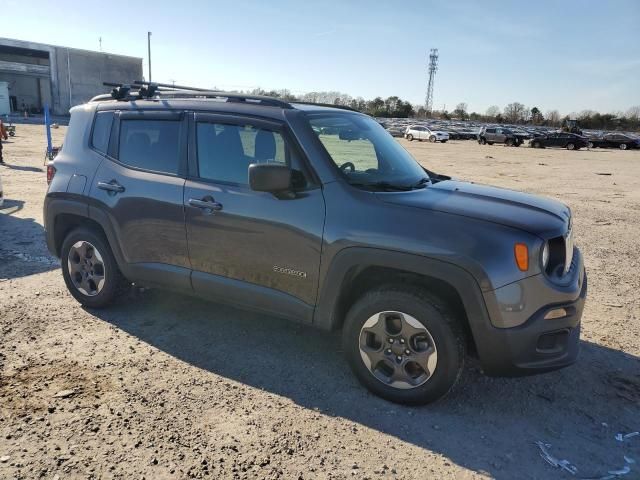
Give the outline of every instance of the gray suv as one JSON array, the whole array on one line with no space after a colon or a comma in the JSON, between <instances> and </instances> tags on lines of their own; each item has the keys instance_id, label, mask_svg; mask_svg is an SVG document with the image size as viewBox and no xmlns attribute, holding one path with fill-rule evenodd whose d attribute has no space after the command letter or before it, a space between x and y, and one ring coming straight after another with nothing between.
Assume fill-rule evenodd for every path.
<instances>
[{"instance_id":1,"label":"gray suv","mask_svg":"<svg viewBox=\"0 0 640 480\"><path fill-rule=\"evenodd\" d=\"M501 143L510 146L520 146L523 142L522 138L507 128L503 127L482 127L478 135L478 143L485 145L485 144L492 145L495 143Z\"/></svg>"},{"instance_id":2,"label":"gray suv","mask_svg":"<svg viewBox=\"0 0 640 480\"><path fill-rule=\"evenodd\" d=\"M571 212L563 203L518 192L463 182L422 168L373 118L353 111L314 104L288 103L272 98L184 90L172 91L148 83L135 89L124 86L73 109L63 149L48 168L50 183L43 210L49 250L61 259L63 277L71 294L87 308L107 307L130 282L184 292L286 318L325 330L341 330L345 355L357 378L374 393L395 402L421 405L445 396L459 379L467 353L477 356L486 374L503 376L544 372L573 364L578 354L580 322L588 286L581 253L573 244Z\"/></svg>"}]
</instances>

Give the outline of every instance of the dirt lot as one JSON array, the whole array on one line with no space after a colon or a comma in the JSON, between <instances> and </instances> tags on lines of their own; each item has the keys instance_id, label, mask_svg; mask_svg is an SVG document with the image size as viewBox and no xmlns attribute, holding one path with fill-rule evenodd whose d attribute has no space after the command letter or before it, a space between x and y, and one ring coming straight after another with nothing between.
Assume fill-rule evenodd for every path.
<instances>
[{"instance_id":1,"label":"dirt lot","mask_svg":"<svg viewBox=\"0 0 640 480\"><path fill-rule=\"evenodd\" d=\"M9 165L0 168L7 200L0 212L0 478L331 478L573 478L568 473L553 469L539 455L536 440L552 444L551 453L578 466L578 477L598 477L625 466L624 455L637 461L625 479L640 478L640 435L619 443L613 436L640 429L640 151L578 151L482 146L470 141L452 141L446 144L402 143L430 169L462 178L550 196L568 203L573 210L577 240L586 257L590 292L584 315L581 354L577 365L551 374L515 379L487 379L472 362L460 385L443 403L421 408L404 408L375 398L358 385L341 357L339 335L326 334L279 320L164 292L131 293L118 307L102 312L85 311L67 294L57 262L48 255L43 239L42 202L46 185L43 165L44 135L42 127L18 125L18 136L5 143L5 158ZM55 143L61 143L64 128L55 131Z\"/></svg>"}]
</instances>

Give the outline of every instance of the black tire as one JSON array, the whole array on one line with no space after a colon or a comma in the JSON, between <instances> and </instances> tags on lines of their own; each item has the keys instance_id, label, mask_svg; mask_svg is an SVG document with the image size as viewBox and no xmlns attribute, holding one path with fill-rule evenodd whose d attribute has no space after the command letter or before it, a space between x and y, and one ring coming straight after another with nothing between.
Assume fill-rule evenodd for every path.
<instances>
[{"instance_id":1,"label":"black tire","mask_svg":"<svg viewBox=\"0 0 640 480\"><path fill-rule=\"evenodd\" d=\"M493 142L485 142L489 145L493 145L495 143Z\"/></svg>"},{"instance_id":2,"label":"black tire","mask_svg":"<svg viewBox=\"0 0 640 480\"><path fill-rule=\"evenodd\" d=\"M366 293L351 307L346 317L342 335L343 348L349 364L358 380L373 393L392 402L410 405L426 404L440 399L450 392L459 379L463 370L465 355L465 340L463 330L445 303L438 298L419 288L388 285ZM412 388L405 389L393 387L383 382L372 373L364 362L360 352L360 342L361 328L377 312L397 311L412 316L422 324L432 338L437 352L437 362L433 372L426 382Z\"/></svg>"},{"instance_id":3,"label":"black tire","mask_svg":"<svg viewBox=\"0 0 640 480\"><path fill-rule=\"evenodd\" d=\"M94 308L104 308L111 304L126 283L118 267L115 259L108 243L102 234L87 228L82 227L74 230L68 234L63 242L61 250L61 265L65 283L69 291L75 299L85 307ZM71 273L69 269L69 254L72 247L79 242L86 242L92 245L99 253L101 257L103 266L104 284L99 292L92 296L85 294L78 289L71 278Z\"/></svg>"},{"instance_id":4,"label":"black tire","mask_svg":"<svg viewBox=\"0 0 640 480\"><path fill-rule=\"evenodd\" d=\"M435 143L437 140L436 136L433 135L429 137L429 140L431 143Z\"/></svg>"},{"instance_id":5,"label":"black tire","mask_svg":"<svg viewBox=\"0 0 640 480\"><path fill-rule=\"evenodd\" d=\"M507 146L513 146L514 144L514 140L509 138L510 139L507 139L505 143L506 143Z\"/></svg>"},{"instance_id":6,"label":"black tire","mask_svg":"<svg viewBox=\"0 0 640 480\"><path fill-rule=\"evenodd\" d=\"M409 141L413 141L414 138L412 134L407 134L406 139Z\"/></svg>"},{"instance_id":7,"label":"black tire","mask_svg":"<svg viewBox=\"0 0 640 480\"><path fill-rule=\"evenodd\" d=\"M540 142L536 140L536 141L533 142L532 145L533 148L541 148L541 146Z\"/></svg>"},{"instance_id":8,"label":"black tire","mask_svg":"<svg viewBox=\"0 0 640 480\"><path fill-rule=\"evenodd\" d=\"M587 146L589 149L596 148L593 142L589 142Z\"/></svg>"},{"instance_id":9,"label":"black tire","mask_svg":"<svg viewBox=\"0 0 640 480\"><path fill-rule=\"evenodd\" d=\"M570 142L570 143L567 144L566 147L567 150L575 150L575 144L574 144Z\"/></svg>"},{"instance_id":10,"label":"black tire","mask_svg":"<svg viewBox=\"0 0 640 480\"><path fill-rule=\"evenodd\" d=\"M9 132L9 136L13 137L15 136L15 132L14 131L10 131L12 132Z\"/></svg>"},{"instance_id":11,"label":"black tire","mask_svg":"<svg viewBox=\"0 0 640 480\"><path fill-rule=\"evenodd\" d=\"M441 140L441 143L445 143L449 140Z\"/></svg>"},{"instance_id":12,"label":"black tire","mask_svg":"<svg viewBox=\"0 0 640 480\"><path fill-rule=\"evenodd\" d=\"M628 148L627 144L623 143L622 142L619 146L620 149L622 150L626 150Z\"/></svg>"},{"instance_id":13,"label":"black tire","mask_svg":"<svg viewBox=\"0 0 640 480\"><path fill-rule=\"evenodd\" d=\"M486 145L487 143L486 138L482 137L481 139L480 137L479 143L483 145Z\"/></svg>"}]
</instances>

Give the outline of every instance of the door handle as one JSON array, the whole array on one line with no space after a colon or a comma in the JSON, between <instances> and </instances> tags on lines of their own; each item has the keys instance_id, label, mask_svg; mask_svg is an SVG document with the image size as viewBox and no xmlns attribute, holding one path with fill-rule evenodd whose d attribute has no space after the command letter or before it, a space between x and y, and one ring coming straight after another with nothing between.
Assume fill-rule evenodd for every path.
<instances>
[{"instance_id":1,"label":"door handle","mask_svg":"<svg viewBox=\"0 0 640 480\"><path fill-rule=\"evenodd\" d=\"M98 182L97 187L98 185L98 188L114 194L119 193L125 192L125 188L121 185L115 180L111 180L110 182Z\"/></svg>"},{"instance_id":2,"label":"door handle","mask_svg":"<svg viewBox=\"0 0 640 480\"><path fill-rule=\"evenodd\" d=\"M206 197L200 200L192 198L188 200L189 205L195 207L205 210L206 213L211 213L222 210L223 205L219 203L214 201L211 197Z\"/></svg>"}]
</instances>

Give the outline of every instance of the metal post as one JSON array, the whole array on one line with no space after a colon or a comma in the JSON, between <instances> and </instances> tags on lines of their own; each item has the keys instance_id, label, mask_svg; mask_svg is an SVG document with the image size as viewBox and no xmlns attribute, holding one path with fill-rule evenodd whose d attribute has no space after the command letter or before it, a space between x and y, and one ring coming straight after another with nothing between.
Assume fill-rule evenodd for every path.
<instances>
[{"instance_id":1,"label":"metal post","mask_svg":"<svg viewBox=\"0 0 640 480\"><path fill-rule=\"evenodd\" d=\"M152 34L149 30L148 35L148 72L149 80L147 81L151 82L152 81L151 68L151 50L150 39Z\"/></svg>"},{"instance_id":2,"label":"metal post","mask_svg":"<svg viewBox=\"0 0 640 480\"><path fill-rule=\"evenodd\" d=\"M47 141L47 154L48 158L50 158L52 151L51 125L50 113L48 104L45 104L44 109L44 117L46 133Z\"/></svg>"}]
</instances>

